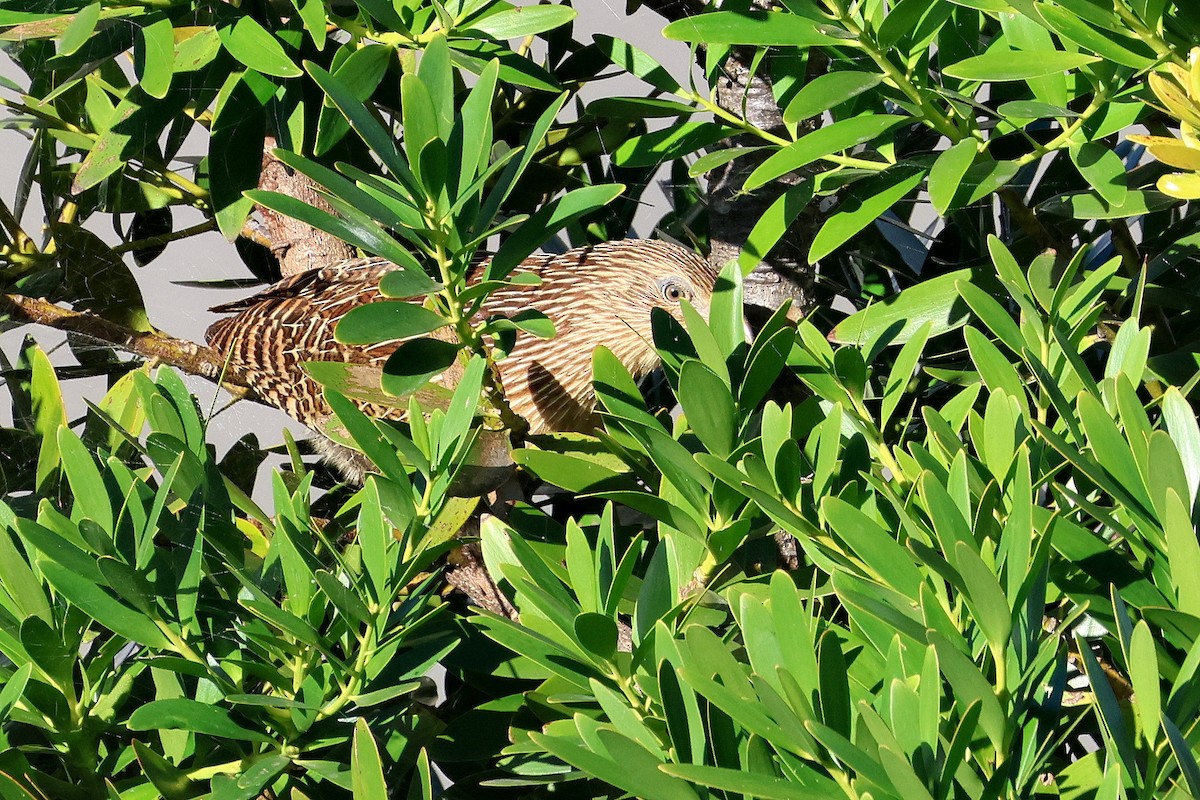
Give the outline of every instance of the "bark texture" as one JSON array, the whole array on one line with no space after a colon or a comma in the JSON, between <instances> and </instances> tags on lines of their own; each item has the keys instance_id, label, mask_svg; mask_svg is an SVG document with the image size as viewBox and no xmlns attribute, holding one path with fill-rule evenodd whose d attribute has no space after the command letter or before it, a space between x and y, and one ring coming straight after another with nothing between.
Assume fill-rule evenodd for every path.
<instances>
[{"instance_id":1,"label":"bark texture","mask_svg":"<svg viewBox=\"0 0 1200 800\"><path fill-rule=\"evenodd\" d=\"M259 219L250 223L257 237L266 243L279 265L281 276L286 277L353 258L356 254L353 247L332 235L313 228L305 223L258 205L256 213ZM319 194L316 185L306 176L291 169L272 155L277 141L269 136L264 143L264 153L259 188L288 195L332 214L333 210Z\"/></svg>"}]
</instances>

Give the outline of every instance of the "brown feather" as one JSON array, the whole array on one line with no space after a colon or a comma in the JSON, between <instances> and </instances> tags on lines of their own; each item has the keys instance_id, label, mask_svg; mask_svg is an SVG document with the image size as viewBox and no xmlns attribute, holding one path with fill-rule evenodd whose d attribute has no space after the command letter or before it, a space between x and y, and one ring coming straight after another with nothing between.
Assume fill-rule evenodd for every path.
<instances>
[{"instance_id":1,"label":"brown feather","mask_svg":"<svg viewBox=\"0 0 1200 800\"><path fill-rule=\"evenodd\" d=\"M531 432L590 430L595 424L595 400L591 383L591 355L597 345L606 345L636 377L642 377L660 364L651 344L651 310L658 306L679 317L679 303L664 297L660 282L672 278L687 286L693 303L706 317L715 274L703 258L677 245L651 240L625 240L578 248L559 255L535 256L522 263L516 271L536 273L542 280L539 286L507 286L492 293L480 311L479 322L491 315L509 316L533 308L545 314L556 324L556 337L547 341L520 332L512 352L497 364L505 395L514 411L529 423ZM206 333L207 342L239 369L260 398L317 430L331 414L319 384L302 368L306 361L327 361L364 365L379 370L401 342L393 341L366 346L341 344L334 339L334 326L351 309L383 298L377 286L381 277L396 266L380 258L356 259L292 276L249 298L214 307L235 314L215 322ZM358 403L371 416L399 419L407 402L398 398L398 406L362 402ZM438 338L450 338L443 328Z\"/></svg>"}]
</instances>

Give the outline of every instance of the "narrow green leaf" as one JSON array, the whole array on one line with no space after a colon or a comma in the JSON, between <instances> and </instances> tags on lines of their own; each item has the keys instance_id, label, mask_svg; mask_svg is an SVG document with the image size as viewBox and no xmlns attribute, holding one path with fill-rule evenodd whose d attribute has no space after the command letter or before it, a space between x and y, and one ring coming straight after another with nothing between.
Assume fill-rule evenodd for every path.
<instances>
[{"instance_id":1,"label":"narrow green leaf","mask_svg":"<svg viewBox=\"0 0 1200 800\"><path fill-rule=\"evenodd\" d=\"M224 47L233 57L247 67L263 74L283 78L293 78L301 76L303 72L288 55L280 41L251 16L241 14L232 26L224 26L218 29Z\"/></svg>"},{"instance_id":2,"label":"narrow green leaf","mask_svg":"<svg viewBox=\"0 0 1200 800\"><path fill-rule=\"evenodd\" d=\"M174 30L170 19L165 16L154 18L147 24L139 26L134 49L134 69L142 89L148 95L159 100L164 99L171 84L174 68L175 51Z\"/></svg>"},{"instance_id":3,"label":"narrow green leaf","mask_svg":"<svg viewBox=\"0 0 1200 800\"><path fill-rule=\"evenodd\" d=\"M50 581L71 603L91 616L98 624L131 641L153 648L165 648L169 646L167 638L154 622L144 615L126 606L110 596L103 588L54 561L39 560L39 567Z\"/></svg>"},{"instance_id":4,"label":"narrow green leaf","mask_svg":"<svg viewBox=\"0 0 1200 800\"><path fill-rule=\"evenodd\" d=\"M688 17L669 23L661 33L667 39L712 44L805 47L828 45L836 46L848 44L853 38L848 32L831 24L825 24L795 14L779 12L756 12L718 11Z\"/></svg>"},{"instance_id":5,"label":"narrow green leaf","mask_svg":"<svg viewBox=\"0 0 1200 800\"><path fill-rule=\"evenodd\" d=\"M971 270L960 270L922 281L882 301L871 305L839 322L830 332L828 338L832 342L860 347L884 339L893 345L907 343L928 324L929 328L928 337L934 337L961 327L970 319L970 310L955 288L959 282L977 280L979 276Z\"/></svg>"},{"instance_id":6,"label":"narrow green leaf","mask_svg":"<svg viewBox=\"0 0 1200 800\"><path fill-rule=\"evenodd\" d=\"M388 340L403 339L431 332L449 324L442 316L415 303L396 300L385 300L354 307L339 320L335 330L336 341L347 344L369 344Z\"/></svg>"},{"instance_id":7,"label":"narrow green leaf","mask_svg":"<svg viewBox=\"0 0 1200 800\"><path fill-rule=\"evenodd\" d=\"M1037 5L1037 14L1059 35L1109 61L1140 71L1149 69L1158 58L1147 41L1115 34L1112 30L1098 31L1071 10L1047 3ZM1122 24L1120 30L1129 31L1128 27Z\"/></svg>"},{"instance_id":8,"label":"narrow green leaf","mask_svg":"<svg viewBox=\"0 0 1200 800\"><path fill-rule=\"evenodd\" d=\"M966 600L974 618L982 631L998 662L1006 658L1008 640L1012 630L1012 613L997 577L987 566L974 548L961 541L955 544L954 564L962 576L966 586Z\"/></svg>"},{"instance_id":9,"label":"narrow green leaf","mask_svg":"<svg viewBox=\"0 0 1200 800\"><path fill-rule=\"evenodd\" d=\"M968 138L955 144L940 154L930 171L928 179L928 189L931 202L939 214L945 215L951 206L964 177L976 158L978 145L974 139Z\"/></svg>"},{"instance_id":10,"label":"narrow green leaf","mask_svg":"<svg viewBox=\"0 0 1200 800\"><path fill-rule=\"evenodd\" d=\"M1057 51L1025 51L994 48L987 53L969 58L947 66L943 70L946 75L964 80L979 81L1015 81L1046 76L1074 70L1101 60L1097 57L1080 53Z\"/></svg>"},{"instance_id":11,"label":"narrow green leaf","mask_svg":"<svg viewBox=\"0 0 1200 800\"><path fill-rule=\"evenodd\" d=\"M351 756L351 778L354 797L364 800L387 800L389 795L379 751L365 719L360 716L355 722Z\"/></svg>"},{"instance_id":12,"label":"narrow green leaf","mask_svg":"<svg viewBox=\"0 0 1200 800\"><path fill-rule=\"evenodd\" d=\"M664 162L684 157L725 138L732 133L731 129L714 122L704 121L687 121L666 128L630 138L622 142L613 153L613 163L620 167L637 167L656 166Z\"/></svg>"},{"instance_id":13,"label":"narrow green leaf","mask_svg":"<svg viewBox=\"0 0 1200 800\"><path fill-rule=\"evenodd\" d=\"M827 256L881 216L922 182L926 174L923 169L907 166L898 166L887 171L874 178L855 184L839 208L824 224L813 239L807 261L812 264Z\"/></svg>"},{"instance_id":14,"label":"narrow green leaf","mask_svg":"<svg viewBox=\"0 0 1200 800\"><path fill-rule=\"evenodd\" d=\"M708 451L720 457L727 457L733 445L736 423L734 401L727 384L710 369L699 361L689 360L684 363L680 373L679 398L688 422Z\"/></svg>"},{"instance_id":15,"label":"narrow green leaf","mask_svg":"<svg viewBox=\"0 0 1200 800\"><path fill-rule=\"evenodd\" d=\"M760 217L747 237L738 258L738 263L744 275L748 275L758 264L762 262L782 237L801 212L813 199L814 181L806 180L785 190Z\"/></svg>"},{"instance_id":16,"label":"narrow green leaf","mask_svg":"<svg viewBox=\"0 0 1200 800\"><path fill-rule=\"evenodd\" d=\"M94 459L81 440L70 428L64 426L58 429L58 447L62 456L63 468L72 489L77 510L81 516L93 520L110 536L113 532L113 512L107 488Z\"/></svg>"},{"instance_id":17,"label":"narrow green leaf","mask_svg":"<svg viewBox=\"0 0 1200 800\"><path fill-rule=\"evenodd\" d=\"M901 399L906 395L908 385L916 371L918 362L933 328L933 321L928 321L918 329L915 335L904 344L894 362L885 385L880 415L880 427L885 429Z\"/></svg>"},{"instance_id":18,"label":"narrow green leaf","mask_svg":"<svg viewBox=\"0 0 1200 800\"><path fill-rule=\"evenodd\" d=\"M816 77L804 86L788 103L783 114L784 123L796 124L846 102L878 85L884 77L877 73L845 70L827 73Z\"/></svg>"},{"instance_id":19,"label":"narrow green leaf","mask_svg":"<svg viewBox=\"0 0 1200 800\"><path fill-rule=\"evenodd\" d=\"M575 189L545 204L536 212L515 232L505 240L489 264L489 272L492 278L504 276L570 223L611 203L625 192L626 188L623 184L600 184Z\"/></svg>"},{"instance_id":20,"label":"narrow green leaf","mask_svg":"<svg viewBox=\"0 0 1200 800\"><path fill-rule=\"evenodd\" d=\"M1101 197L1090 192L1062 194L1045 201L1036 208L1039 213L1070 217L1079 220L1121 219L1143 215L1170 207L1178 202L1175 198L1157 191L1149 190L1128 190L1124 202L1119 205L1111 204Z\"/></svg>"},{"instance_id":21,"label":"narrow green leaf","mask_svg":"<svg viewBox=\"0 0 1200 800\"><path fill-rule=\"evenodd\" d=\"M509 8L468 23L462 34L479 34L496 39L511 39L539 34L566 24L574 19L577 13L573 8L565 5L539 5Z\"/></svg>"},{"instance_id":22,"label":"narrow green leaf","mask_svg":"<svg viewBox=\"0 0 1200 800\"><path fill-rule=\"evenodd\" d=\"M1124 205L1128 192L1125 167L1121 159L1107 146L1097 141L1080 144L1073 144L1069 149L1071 160L1084 178L1110 207L1120 207Z\"/></svg>"},{"instance_id":23,"label":"narrow green leaf","mask_svg":"<svg viewBox=\"0 0 1200 800\"><path fill-rule=\"evenodd\" d=\"M809 133L778 151L757 167L746 179L743 188L746 192L753 191L782 176L830 155L844 151L875 140L891 129L912 122L910 118L898 115L878 114L869 114L838 121Z\"/></svg>"},{"instance_id":24,"label":"narrow green leaf","mask_svg":"<svg viewBox=\"0 0 1200 800\"><path fill-rule=\"evenodd\" d=\"M694 783L720 790L737 793L762 800L827 800L836 789L832 786L822 786L818 788L809 788L795 782L771 776L734 769L697 764L669 763L662 768L666 773Z\"/></svg>"},{"instance_id":25,"label":"narrow green leaf","mask_svg":"<svg viewBox=\"0 0 1200 800\"><path fill-rule=\"evenodd\" d=\"M83 7L77 13L66 18L69 23L59 39L58 55L64 57L73 55L86 43L91 39L101 15L101 5L98 1Z\"/></svg>"},{"instance_id":26,"label":"narrow green leaf","mask_svg":"<svg viewBox=\"0 0 1200 800\"><path fill-rule=\"evenodd\" d=\"M136 708L130 716L127 724L131 730L139 731L164 729L189 731L221 738L257 742L270 742L271 738L258 731L245 728L233 720L228 710L212 704L184 698L170 698L150 701Z\"/></svg>"},{"instance_id":27,"label":"narrow green leaf","mask_svg":"<svg viewBox=\"0 0 1200 800\"><path fill-rule=\"evenodd\" d=\"M670 94L682 94L682 87L661 65L656 58L621 40L610 36L597 34L593 37L595 45L612 63L663 92Z\"/></svg>"}]
</instances>

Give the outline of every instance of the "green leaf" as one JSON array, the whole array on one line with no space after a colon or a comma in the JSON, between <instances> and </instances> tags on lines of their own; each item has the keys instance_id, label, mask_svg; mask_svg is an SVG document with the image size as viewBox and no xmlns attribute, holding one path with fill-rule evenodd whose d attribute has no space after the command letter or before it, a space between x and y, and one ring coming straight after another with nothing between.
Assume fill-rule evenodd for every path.
<instances>
[{"instance_id":1,"label":"green leaf","mask_svg":"<svg viewBox=\"0 0 1200 800\"><path fill-rule=\"evenodd\" d=\"M618 639L618 627L616 622L607 615L593 612L585 612L575 617L574 624L574 632L581 646L587 651L605 660L611 660L617 651Z\"/></svg>"},{"instance_id":2,"label":"green leaf","mask_svg":"<svg viewBox=\"0 0 1200 800\"><path fill-rule=\"evenodd\" d=\"M565 91L554 99L545 109L535 123L518 160L510 161L488 194L471 228L474 234L479 235L490 228L502 205L516 185L517 181L527 168L539 150L544 139L567 98ZM504 277L489 263L484 276L485 280L496 280Z\"/></svg>"},{"instance_id":3,"label":"green leaf","mask_svg":"<svg viewBox=\"0 0 1200 800\"><path fill-rule=\"evenodd\" d=\"M155 18L147 24L139 26L134 49L134 69L142 89L149 96L158 99L163 99L169 90L173 76L175 53L174 30L171 20L165 16Z\"/></svg>"},{"instance_id":4,"label":"green leaf","mask_svg":"<svg viewBox=\"0 0 1200 800\"><path fill-rule=\"evenodd\" d=\"M832 72L821 75L808 82L788 103L783 114L784 123L797 124L802 121L818 115L851 99L873 88L882 81L883 76L877 73L844 70Z\"/></svg>"},{"instance_id":5,"label":"green leaf","mask_svg":"<svg viewBox=\"0 0 1200 800\"><path fill-rule=\"evenodd\" d=\"M688 17L668 24L661 33L666 39L713 44L801 47L828 45L838 46L847 44L853 37L843 29L794 14L778 12L752 12L718 11Z\"/></svg>"},{"instance_id":6,"label":"green leaf","mask_svg":"<svg viewBox=\"0 0 1200 800\"><path fill-rule=\"evenodd\" d=\"M485 611L479 616L474 618L474 624L482 630L484 634L494 641L536 664L543 670L561 678L582 692L590 692L589 681L596 676L590 666L580 663L577 656L546 637L507 619Z\"/></svg>"},{"instance_id":7,"label":"green leaf","mask_svg":"<svg viewBox=\"0 0 1200 800\"><path fill-rule=\"evenodd\" d=\"M1144 620L1139 620L1135 626L1129 645L1128 660L1130 679L1134 690L1133 701L1138 712L1137 717L1141 733L1146 746L1152 750L1156 745L1161 709L1160 675L1153 633Z\"/></svg>"},{"instance_id":8,"label":"green leaf","mask_svg":"<svg viewBox=\"0 0 1200 800\"><path fill-rule=\"evenodd\" d=\"M597 732L600 748L582 746L578 735L568 738L530 732L529 736L534 743L556 757L627 792L645 800L699 800L699 796L688 784L663 772L659 767L664 763L633 741L615 732L601 728Z\"/></svg>"},{"instance_id":9,"label":"green leaf","mask_svg":"<svg viewBox=\"0 0 1200 800\"><path fill-rule=\"evenodd\" d=\"M426 45L419 64L417 74L429 94L434 106L433 111L439 138L443 141L448 141L454 122L456 104L455 99L454 74L450 58L450 53L446 38L442 35L435 35Z\"/></svg>"},{"instance_id":10,"label":"green leaf","mask_svg":"<svg viewBox=\"0 0 1200 800\"><path fill-rule=\"evenodd\" d=\"M723 458L728 456L733 445L736 426L734 401L727 384L701 361L689 360L684 363L680 374L679 399L689 424L709 452Z\"/></svg>"},{"instance_id":11,"label":"green leaf","mask_svg":"<svg viewBox=\"0 0 1200 800\"><path fill-rule=\"evenodd\" d=\"M444 179L444 175L423 175L421 170L422 152L432 141L440 139L432 95L417 74L407 73L400 78L403 130L403 143L408 162L420 179L426 192L433 192L437 183Z\"/></svg>"},{"instance_id":12,"label":"green leaf","mask_svg":"<svg viewBox=\"0 0 1200 800\"><path fill-rule=\"evenodd\" d=\"M1173 721L1166 717L1162 717L1162 724L1167 736L1172 751L1175 756L1186 781L1189 793L1193 796L1200 796L1200 769L1192 746Z\"/></svg>"},{"instance_id":13,"label":"green leaf","mask_svg":"<svg viewBox=\"0 0 1200 800\"><path fill-rule=\"evenodd\" d=\"M290 196L270 191L254 190L245 193L250 199L266 207L292 217L387 259L401 268L387 273L388 287L387 293L391 296L413 297L430 293L441 287L421 269L420 264L410 252L375 224L338 217Z\"/></svg>"},{"instance_id":14,"label":"green leaf","mask_svg":"<svg viewBox=\"0 0 1200 800\"><path fill-rule=\"evenodd\" d=\"M1125 201L1119 205L1110 204L1101 197L1089 192L1063 194L1045 201L1037 207L1037 212L1061 216L1068 216L1078 220L1119 219L1142 215L1168 208L1177 203L1176 199L1157 191L1149 190L1128 190Z\"/></svg>"},{"instance_id":15,"label":"green leaf","mask_svg":"<svg viewBox=\"0 0 1200 800\"><path fill-rule=\"evenodd\" d=\"M462 159L459 186L463 196L470 194L461 187L469 187L476 178L487 170L493 141L493 122L491 116L491 106L495 95L499 63L494 61L488 64L481 73L478 80L460 109L462 136Z\"/></svg>"},{"instance_id":16,"label":"green leaf","mask_svg":"<svg viewBox=\"0 0 1200 800\"><path fill-rule=\"evenodd\" d=\"M823 786L819 788L808 788L797 782L771 776L739 770L698 764L668 763L662 767L664 772L691 782L716 789L739 793L746 797L759 798L763 800L827 800L836 790L834 786Z\"/></svg>"},{"instance_id":17,"label":"green leaf","mask_svg":"<svg viewBox=\"0 0 1200 800\"><path fill-rule=\"evenodd\" d=\"M937 336L963 326L970 319L970 310L957 291L956 284L961 281L971 282L978 279L978 274L967 268L922 281L880 302L873 304L838 323L829 334L829 341L861 347L884 338L893 345L906 343L920 332L926 324L930 325L929 337Z\"/></svg>"},{"instance_id":18,"label":"green leaf","mask_svg":"<svg viewBox=\"0 0 1200 800\"><path fill-rule=\"evenodd\" d=\"M85 6L69 18L69 23L59 39L58 56L64 57L73 55L86 43L91 39L101 15L101 5L98 1Z\"/></svg>"},{"instance_id":19,"label":"green leaf","mask_svg":"<svg viewBox=\"0 0 1200 800\"><path fill-rule=\"evenodd\" d=\"M1012 631L1012 612L998 580L973 547L961 541L956 543L953 563L962 576L966 587L966 600L973 616L982 631L998 662L1005 660L1009 636Z\"/></svg>"},{"instance_id":20,"label":"green leaf","mask_svg":"<svg viewBox=\"0 0 1200 800\"><path fill-rule=\"evenodd\" d=\"M1098 31L1070 10L1047 3L1038 3L1037 14L1057 33L1065 39L1093 52L1104 59L1139 71L1149 69L1158 59L1147 41L1115 34L1112 30Z\"/></svg>"},{"instance_id":21,"label":"green leaf","mask_svg":"<svg viewBox=\"0 0 1200 800\"><path fill-rule=\"evenodd\" d=\"M494 60L499 63L498 78L507 83L546 92L562 92L562 87L551 74L525 55L516 53L503 44L489 40L476 38L472 39L457 39L450 41L452 62L457 66L477 74L482 74Z\"/></svg>"},{"instance_id":22,"label":"green leaf","mask_svg":"<svg viewBox=\"0 0 1200 800\"><path fill-rule=\"evenodd\" d=\"M339 320L335 329L336 341L346 344L367 344L416 336L436 330L450 323L442 316L415 303L397 300L383 300L354 307Z\"/></svg>"},{"instance_id":23,"label":"green leaf","mask_svg":"<svg viewBox=\"0 0 1200 800\"><path fill-rule=\"evenodd\" d=\"M1128 194L1128 188L1125 168L1123 162L1109 147L1099 142L1089 142L1081 144L1072 144L1069 149L1071 160L1088 183L1103 199L1110 207L1120 207L1124 205Z\"/></svg>"},{"instance_id":24,"label":"green leaf","mask_svg":"<svg viewBox=\"0 0 1200 800\"><path fill-rule=\"evenodd\" d=\"M236 723L226 709L209 703L183 698L170 698L151 701L136 708L130 716L127 725L132 730L139 731L165 729L189 731L221 738L255 742L270 742L271 738L258 731L249 729Z\"/></svg>"},{"instance_id":25,"label":"green leaf","mask_svg":"<svg viewBox=\"0 0 1200 800\"><path fill-rule=\"evenodd\" d=\"M91 454L80 439L70 428L63 426L58 431L58 444L62 459L63 467L72 490L78 514L97 522L106 534L112 535L114 520L108 492L100 472Z\"/></svg>"},{"instance_id":26,"label":"green leaf","mask_svg":"<svg viewBox=\"0 0 1200 800\"><path fill-rule=\"evenodd\" d=\"M65 284L62 288L69 292L77 307L85 308L111 321L140 332L147 332L151 330L139 284L122 258L96 235L82 226L54 224L51 228L58 251L58 261L65 274Z\"/></svg>"},{"instance_id":27,"label":"green leaf","mask_svg":"<svg viewBox=\"0 0 1200 800\"><path fill-rule=\"evenodd\" d=\"M904 344L894 362L885 385L880 414L880 429L886 427L900 401L905 395L927 341L933 328L933 323L928 321Z\"/></svg>"},{"instance_id":28,"label":"green leaf","mask_svg":"<svg viewBox=\"0 0 1200 800\"><path fill-rule=\"evenodd\" d=\"M36 617L48 623L53 619L47 597L47 593L25 559L16 548L9 533L4 527L0 525L0 588L11 600L17 610L26 618ZM0 519L8 508L0 503Z\"/></svg>"},{"instance_id":29,"label":"green leaf","mask_svg":"<svg viewBox=\"0 0 1200 800\"><path fill-rule=\"evenodd\" d=\"M1110 745L1126 768L1136 768L1137 763L1132 739L1126 726L1126 718L1106 674L1097 661L1088 641L1076 634L1075 641L1087 676L1093 689L1099 718L1106 743Z\"/></svg>"},{"instance_id":30,"label":"green leaf","mask_svg":"<svg viewBox=\"0 0 1200 800\"><path fill-rule=\"evenodd\" d=\"M389 795L379 751L365 719L360 716L355 722L351 756L351 778L354 797L364 800L387 800Z\"/></svg>"},{"instance_id":31,"label":"green leaf","mask_svg":"<svg viewBox=\"0 0 1200 800\"><path fill-rule=\"evenodd\" d=\"M211 140L209 157L211 197L220 231L231 240L237 237L253 207L253 201L242 193L257 186L262 164L262 145L267 128L266 108L276 88L267 78L252 70L230 76L217 98L211 130Z\"/></svg>"},{"instance_id":32,"label":"green leaf","mask_svg":"<svg viewBox=\"0 0 1200 800\"><path fill-rule=\"evenodd\" d=\"M526 447L513 452L514 461L548 482L574 493L594 492L616 485L625 486L628 474L616 471L606 464L576 454L560 453Z\"/></svg>"},{"instance_id":33,"label":"green leaf","mask_svg":"<svg viewBox=\"0 0 1200 800\"><path fill-rule=\"evenodd\" d=\"M1078 118L1079 114L1067 108L1038 101L1011 101L1000 104L996 112L1006 119L1032 120L1054 118ZM1022 127L1020 124L1014 127Z\"/></svg>"},{"instance_id":34,"label":"green leaf","mask_svg":"<svg viewBox=\"0 0 1200 800\"><path fill-rule=\"evenodd\" d=\"M387 474L392 475L404 474L404 470L394 448L386 442L379 426L387 423L378 423L370 419L356 406L346 398L337 385L329 385L324 392L325 399L336 416L337 420L357 446L372 462ZM314 375L318 380L321 376Z\"/></svg>"},{"instance_id":35,"label":"green leaf","mask_svg":"<svg viewBox=\"0 0 1200 800\"><path fill-rule=\"evenodd\" d=\"M964 80L977 81L1016 81L1047 76L1073 70L1100 61L1097 57L1079 53L1040 50L1036 51L1008 50L995 48L982 55L974 56L945 67L942 71L947 75Z\"/></svg>"},{"instance_id":36,"label":"green leaf","mask_svg":"<svg viewBox=\"0 0 1200 800\"><path fill-rule=\"evenodd\" d=\"M577 13L573 8L563 5L539 5L510 8L467 24L467 29L455 32L466 35L481 34L488 37L505 40L539 34L566 24L573 20Z\"/></svg>"},{"instance_id":37,"label":"green leaf","mask_svg":"<svg viewBox=\"0 0 1200 800\"><path fill-rule=\"evenodd\" d=\"M813 239L808 256L808 263L813 264L831 253L873 222L920 184L926 173L921 168L902 165L887 170L874 178L855 184L839 208L824 224Z\"/></svg>"},{"instance_id":38,"label":"green leaf","mask_svg":"<svg viewBox=\"0 0 1200 800\"><path fill-rule=\"evenodd\" d=\"M1194 506L1200 484L1200 428L1191 407L1177 388L1169 387L1164 394L1162 400L1163 418L1166 428L1177 448L1187 479L1190 494L1183 500L1189 508ZM1200 614L1200 605L1190 613Z\"/></svg>"},{"instance_id":39,"label":"green leaf","mask_svg":"<svg viewBox=\"0 0 1200 800\"><path fill-rule=\"evenodd\" d=\"M72 527L69 538L58 531L46 527L31 519L22 517L16 519L15 526L23 546L33 559L34 553L29 549L30 545L43 556L61 565L67 570L92 583L103 584L105 579L100 571L94 553L81 549L86 546L77 529ZM47 524L55 524L51 519L46 519ZM36 561L40 564L43 559L39 556Z\"/></svg>"},{"instance_id":40,"label":"green leaf","mask_svg":"<svg viewBox=\"0 0 1200 800\"><path fill-rule=\"evenodd\" d=\"M378 86L395 56L395 51L389 46L370 44L356 49L336 68L333 74L348 87L352 96L365 103ZM323 155L339 142L350 129L349 120L335 106L323 105L320 111L316 142L313 149L315 156ZM322 12L322 30L324 30L324 16Z\"/></svg>"},{"instance_id":41,"label":"green leaf","mask_svg":"<svg viewBox=\"0 0 1200 800\"><path fill-rule=\"evenodd\" d=\"M303 72L287 54L280 41L250 15L240 15L235 24L217 29L224 47L234 58L247 67L265 75L283 78L293 78L301 76Z\"/></svg>"},{"instance_id":42,"label":"green leaf","mask_svg":"<svg viewBox=\"0 0 1200 800\"><path fill-rule=\"evenodd\" d=\"M923 581L922 573L915 565L911 556L888 531L857 508L837 497L824 497L820 503L821 515L826 519L834 534L848 544L853 552L872 570L881 582L915 601L919 598L919 589Z\"/></svg>"},{"instance_id":43,"label":"green leaf","mask_svg":"<svg viewBox=\"0 0 1200 800\"><path fill-rule=\"evenodd\" d=\"M420 388L432 378L448 369L455 361L463 345L457 343L425 338L418 338L401 343L385 364L381 384L385 391L395 396L406 396Z\"/></svg>"},{"instance_id":44,"label":"green leaf","mask_svg":"<svg viewBox=\"0 0 1200 800\"><path fill-rule=\"evenodd\" d=\"M930 170L928 181L928 190L931 202L939 214L945 215L951 206L964 177L976 158L978 145L974 139L968 138L955 144L940 154Z\"/></svg>"},{"instance_id":45,"label":"green leaf","mask_svg":"<svg viewBox=\"0 0 1200 800\"><path fill-rule=\"evenodd\" d=\"M672 94L682 94L682 87L661 65L658 59L623 41L610 36L597 34L593 37L595 45L612 63L665 93Z\"/></svg>"},{"instance_id":46,"label":"green leaf","mask_svg":"<svg viewBox=\"0 0 1200 800\"><path fill-rule=\"evenodd\" d=\"M753 191L788 173L799 169L820 159L858 146L874 140L895 127L912 122L911 118L898 115L878 114L870 114L838 121L813 131L778 151L757 167L747 178L743 187L743 191Z\"/></svg>"},{"instance_id":47,"label":"green leaf","mask_svg":"<svg viewBox=\"0 0 1200 800\"><path fill-rule=\"evenodd\" d=\"M708 327L724 358L721 363L708 364L711 368L718 369L722 375L728 374L724 362L742 349L746 342L746 332L744 312L744 292L742 272L733 264L726 264L721 269L714 286L710 303ZM684 313L690 331L698 327L690 314Z\"/></svg>"},{"instance_id":48,"label":"green leaf","mask_svg":"<svg viewBox=\"0 0 1200 800\"><path fill-rule=\"evenodd\" d=\"M50 581L71 603L91 616L98 624L131 641L153 648L165 648L169 646L168 640L156 624L149 618L114 599L103 589L95 583L54 561L39 559L39 567Z\"/></svg>"},{"instance_id":49,"label":"green leaf","mask_svg":"<svg viewBox=\"0 0 1200 800\"><path fill-rule=\"evenodd\" d=\"M625 97L609 97L596 100L587 105L586 114L596 117L641 120L650 118L687 116L699 112L698 108L676 101L653 98Z\"/></svg>"},{"instance_id":50,"label":"green leaf","mask_svg":"<svg viewBox=\"0 0 1200 800\"><path fill-rule=\"evenodd\" d=\"M732 130L716 123L704 121L688 121L624 140L613 153L613 163L620 167L637 167L656 166L667 161L683 157L723 139L731 134Z\"/></svg>"},{"instance_id":51,"label":"green leaf","mask_svg":"<svg viewBox=\"0 0 1200 800\"><path fill-rule=\"evenodd\" d=\"M60 634L45 621L37 616L22 621L19 626L19 638L21 645L34 664L57 684L60 690L64 690L73 685L74 679L74 667L79 655L76 651L66 646Z\"/></svg>"},{"instance_id":52,"label":"green leaf","mask_svg":"<svg viewBox=\"0 0 1200 800\"><path fill-rule=\"evenodd\" d=\"M760 217L747 237L738 258L738 263L745 275L749 274L757 265L763 261L801 212L812 201L814 188L813 180L806 180L785 190Z\"/></svg>"},{"instance_id":53,"label":"green leaf","mask_svg":"<svg viewBox=\"0 0 1200 800\"><path fill-rule=\"evenodd\" d=\"M696 177L707 173L741 157L770 148L764 146L756 147L722 147L699 157L688 167L688 177Z\"/></svg>"},{"instance_id":54,"label":"green leaf","mask_svg":"<svg viewBox=\"0 0 1200 800\"><path fill-rule=\"evenodd\" d=\"M506 239L493 258L489 270L492 277L505 276L548 240L573 221L609 204L624 193L627 188L622 184L600 184L575 189L545 204L536 212L515 232Z\"/></svg>"}]
</instances>

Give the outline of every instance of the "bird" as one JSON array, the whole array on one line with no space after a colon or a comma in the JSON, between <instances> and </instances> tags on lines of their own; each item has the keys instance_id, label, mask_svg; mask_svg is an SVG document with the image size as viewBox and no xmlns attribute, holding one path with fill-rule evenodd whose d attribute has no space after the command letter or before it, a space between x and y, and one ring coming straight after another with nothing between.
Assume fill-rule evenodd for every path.
<instances>
[{"instance_id":1,"label":"bird","mask_svg":"<svg viewBox=\"0 0 1200 800\"><path fill-rule=\"evenodd\" d=\"M510 316L532 309L543 313L554 323L556 335L546 340L521 331L509 353L496 362L500 385L509 407L528 424L528 434L570 431L591 432L598 424L591 368L593 350L604 344L638 381L661 365L653 345L651 315L659 307L682 322L682 302L687 301L706 319L717 273L705 259L689 249L665 241L626 239L574 248L563 253L530 256L513 271L535 274L541 281L535 285L508 284L490 293L473 321L479 325L492 316ZM214 312L231 314L208 327L205 340L244 380L257 397L319 433L332 414L321 387L302 366L307 362L326 361L369 366L379 372L402 339L360 346L337 342L334 328L350 309L384 298L378 280L396 265L377 257L339 262L291 276L251 297L213 307ZM397 421L405 417L407 401L398 397L396 404L358 400L359 407L369 416ZM482 275L486 260L473 272L476 280Z\"/></svg>"}]
</instances>

